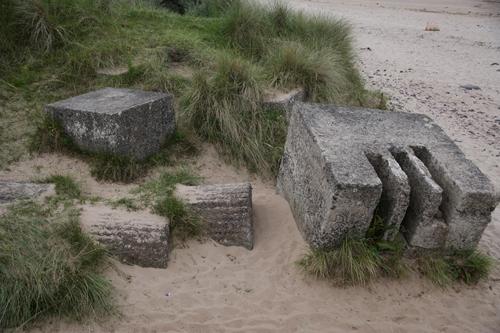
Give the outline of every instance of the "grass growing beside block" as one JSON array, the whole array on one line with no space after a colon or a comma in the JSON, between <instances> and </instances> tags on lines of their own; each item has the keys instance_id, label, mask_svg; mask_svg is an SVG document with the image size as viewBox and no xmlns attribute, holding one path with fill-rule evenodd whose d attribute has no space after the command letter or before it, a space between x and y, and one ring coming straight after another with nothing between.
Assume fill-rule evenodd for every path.
<instances>
[{"instance_id":1,"label":"grass growing beside block","mask_svg":"<svg viewBox=\"0 0 500 333\"><path fill-rule=\"evenodd\" d=\"M174 171L165 171L157 178L143 184L138 191L145 206L150 206L155 214L167 217L170 222L170 231L174 237L182 241L201 235L203 232L202 222L198 215L191 211L182 201L175 197L174 193L176 184L191 185L197 185L201 179L197 176L193 174L187 169L183 168Z\"/></svg>"},{"instance_id":2,"label":"grass growing beside block","mask_svg":"<svg viewBox=\"0 0 500 333\"><path fill-rule=\"evenodd\" d=\"M33 202L24 202L11 207L6 214L0 217L0 282L0 329L23 326L41 318L53 316L72 318L76 320L108 314L113 311L112 286L100 273L101 268L107 264L107 255L104 249L95 243L81 231L78 220L78 211L73 208L67 208L62 211L49 210Z\"/></svg>"},{"instance_id":3,"label":"grass growing beside block","mask_svg":"<svg viewBox=\"0 0 500 333\"><path fill-rule=\"evenodd\" d=\"M415 259L408 259L403 257L404 245L397 242L380 242L374 243L366 239L345 239L337 249L311 249L296 263L304 272L317 278L329 280L338 285L366 285L382 277L398 278L403 277L411 270L418 272L434 284L443 288L461 282L469 285L473 285L487 278L493 266L493 259L477 250L447 251L445 253L421 255Z\"/></svg>"}]
</instances>

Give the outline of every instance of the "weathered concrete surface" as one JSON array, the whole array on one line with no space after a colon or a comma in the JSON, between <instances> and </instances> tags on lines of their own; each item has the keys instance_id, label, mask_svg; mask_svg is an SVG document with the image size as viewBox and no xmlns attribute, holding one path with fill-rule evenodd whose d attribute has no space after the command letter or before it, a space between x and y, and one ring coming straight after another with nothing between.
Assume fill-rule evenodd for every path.
<instances>
[{"instance_id":1,"label":"weathered concrete surface","mask_svg":"<svg viewBox=\"0 0 500 333\"><path fill-rule=\"evenodd\" d=\"M55 195L55 186L52 184L44 184L24 182L18 182L0 181L0 204L7 204L13 202L17 200L34 199L38 199L53 195Z\"/></svg>"},{"instance_id":2,"label":"weathered concrete surface","mask_svg":"<svg viewBox=\"0 0 500 333\"><path fill-rule=\"evenodd\" d=\"M380 155L368 155L367 156L382 182L383 189L378 208L378 214L380 214L386 225L386 229L383 238L386 240L392 240L398 233L409 204L410 194L410 185L407 176L395 159L390 154Z\"/></svg>"},{"instance_id":3,"label":"weathered concrete surface","mask_svg":"<svg viewBox=\"0 0 500 333\"><path fill-rule=\"evenodd\" d=\"M161 146L168 136L175 132L175 118L171 96L167 94L126 89L105 88L91 92L47 105L45 111L60 122L65 132L74 142L77 146L86 151L95 152L101 152L132 157L138 159L143 159L159 151Z\"/></svg>"},{"instance_id":4,"label":"weathered concrete surface","mask_svg":"<svg viewBox=\"0 0 500 333\"><path fill-rule=\"evenodd\" d=\"M165 218L145 212L130 212L125 210L115 209L102 205L85 205L82 210L81 219L82 228L100 243L104 245L107 249L121 261L125 263L144 267L167 268L169 250L169 223Z\"/></svg>"},{"instance_id":5,"label":"weathered concrete surface","mask_svg":"<svg viewBox=\"0 0 500 333\"><path fill-rule=\"evenodd\" d=\"M467 248L476 246L484 229L490 220L490 215L496 204L493 186L486 176L470 161L463 154L441 129L426 116L415 114L297 103L293 108L285 151L278 179L278 187L290 204L299 228L308 242L314 247L336 247L346 235L363 237L370 224L373 212L380 199L389 198L396 201L393 206L385 206L385 216L393 216L387 222L396 226L405 210L409 183L411 189L409 208L403 222L407 239L411 246L431 248L445 246L449 248ZM392 157L392 176L384 176L384 163L377 162L376 156L389 156L394 154L401 167L396 167ZM400 168L407 174L407 180L401 175Z\"/></svg>"},{"instance_id":6,"label":"weathered concrete surface","mask_svg":"<svg viewBox=\"0 0 500 333\"><path fill-rule=\"evenodd\" d=\"M196 211L206 224L206 229L209 236L219 243L228 246L242 246L248 249L253 249L253 234L252 199L252 186L248 183L242 183L238 184L207 185L197 186L190 186L178 185L175 192L176 196Z\"/></svg>"},{"instance_id":7,"label":"weathered concrete surface","mask_svg":"<svg viewBox=\"0 0 500 333\"><path fill-rule=\"evenodd\" d=\"M440 207L442 201L443 191L441 187L433 180L431 174L423 163L414 155L413 151L409 150L396 150L393 152L398 162L408 177L411 189L411 199L401 231L410 245L425 249L433 249L440 248L444 246L448 229L446 224L443 219Z\"/></svg>"}]
</instances>

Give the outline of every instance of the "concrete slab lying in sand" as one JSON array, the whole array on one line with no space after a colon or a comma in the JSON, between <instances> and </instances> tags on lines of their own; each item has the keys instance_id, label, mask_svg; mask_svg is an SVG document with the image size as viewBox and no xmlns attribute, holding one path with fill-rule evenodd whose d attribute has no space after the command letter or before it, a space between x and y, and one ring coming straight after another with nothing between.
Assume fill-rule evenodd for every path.
<instances>
[{"instance_id":1,"label":"concrete slab lying in sand","mask_svg":"<svg viewBox=\"0 0 500 333\"><path fill-rule=\"evenodd\" d=\"M205 224L208 235L220 244L228 246L242 246L248 249L253 249L253 228L252 205L252 186L248 183L240 183L238 184L204 185L200 186L191 186L177 185L175 195L187 204L199 214Z\"/></svg>"},{"instance_id":2,"label":"concrete slab lying in sand","mask_svg":"<svg viewBox=\"0 0 500 333\"><path fill-rule=\"evenodd\" d=\"M336 247L346 236L363 237L371 223L375 208L385 200L392 200L393 204L380 205L389 227L399 225L404 214L403 226L406 238L412 246L430 248L470 248L476 246L484 229L489 222L496 203L493 185L487 177L469 160L443 131L427 117L423 115L356 108L348 108L298 103L293 107L285 150L278 178L278 186L290 205L298 226L306 240L314 247ZM408 183L411 189L408 201ZM403 169L407 179L401 173Z\"/></svg>"},{"instance_id":3,"label":"concrete slab lying in sand","mask_svg":"<svg viewBox=\"0 0 500 333\"><path fill-rule=\"evenodd\" d=\"M51 195L55 195L55 188L54 184L44 184L25 182L4 181L0 181L0 204L6 204L11 203L18 200L39 199Z\"/></svg>"},{"instance_id":4,"label":"concrete slab lying in sand","mask_svg":"<svg viewBox=\"0 0 500 333\"><path fill-rule=\"evenodd\" d=\"M125 263L144 267L167 268L169 249L169 224L166 218L155 215L145 212L131 212L119 209L115 209L102 205L85 205L82 210L81 219L82 228L87 232L97 241L107 248L111 254L115 255L119 260Z\"/></svg>"},{"instance_id":5,"label":"concrete slab lying in sand","mask_svg":"<svg viewBox=\"0 0 500 333\"><path fill-rule=\"evenodd\" d=\"M171 95L127 89L106 88L91 92L47 105L44 110L61 123L63 129L76 145L83 150L98 153L106 153L127 156L137 159L143 159L157 152L168 136L172 135L175 130L175 118Z\"/></svg>"}]
</instances>

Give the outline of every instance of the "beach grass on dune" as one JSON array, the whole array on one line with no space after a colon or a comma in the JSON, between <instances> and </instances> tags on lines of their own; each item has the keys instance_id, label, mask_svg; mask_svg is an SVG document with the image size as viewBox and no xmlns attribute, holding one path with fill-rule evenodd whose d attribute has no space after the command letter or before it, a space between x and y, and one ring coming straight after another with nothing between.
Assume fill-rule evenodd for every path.
<instances>
[{"instance_id":1,"label":"beach grass on dune","mask_svg":"<svg viewBox=\"0 0 500 333\"><path fill-rule=\"evenodd\" d=\"M101 268L106 265L107 257L105 250L95 243L81 231L78 221L78 211L70 207L60 210L45 208L35 202L22 202L11 207L0 218L0 282L0 329L11 328L28 325L41 318L62 316L77 319L101 316L113 312L112 286L108 280L101 275Z\"/></svg>"},{"instance_id":2,"label":"beach grass on dune","mask_svg":"<svg viewBox=\"0 0 500 333\"><path fill-rule=\"evenodd\" d=\"M349 24L345 21L295 12L282 3L266 6L235 0L201 1L185 2L184 16L168 10L153 1L117 0L35 1L8 0L2 4L2 19L7 23L1 26L0 43L4 51L0 56L0 85L2 93L2 123L19 124L0 131L1 141L0 166L4 166L26 153L29 145L35 151L49 151L73 148L58 131L57 125L40 116L44 104L106 86L135 88L168 92L176 96L180 126L213 144L231 161L242 164L263 175L272 175L276 173L285 139L287 121L273 110L269 112L262 107L263 92L270 88L286 90L300 86L305 89L308 101L384 108L385 99L379 94L366 90L356 67ZM94 176L100 179L117 181L141 177L145 168L111 158L96 159ZM118 75L98 75L100 68L126 67L128 72ZM2 143L7 139L13 143L8 146ZM11 149L12 144L19 148Z\"/></svg>"}]
</instances>

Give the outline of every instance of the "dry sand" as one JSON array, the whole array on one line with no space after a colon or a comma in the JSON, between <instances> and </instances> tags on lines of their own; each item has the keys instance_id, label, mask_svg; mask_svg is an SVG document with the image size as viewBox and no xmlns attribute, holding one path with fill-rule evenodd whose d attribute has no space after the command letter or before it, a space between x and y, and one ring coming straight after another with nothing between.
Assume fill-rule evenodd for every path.
<instances>
[{"instance_id":1,"label":"dry sand","mask_svg":"<svg viewBox=\"0 0 500 333\"><path fill-rule=\"evenodd\" d=\"M274 186L224 164L211 149L206 149L200 159L191 164L204 177L208 184L248 180L254 186L255 246L253 251L235 247L223 247L210 241L203 243L192 241L187 247L174 249L168 269L147 269L119 264L107 273L117 289L117 299L122 315L103 322L78 324L53 321L34 328L33 332L364 332L500 332L500 270L496 268L489 280L474 287L461 286L447 290L437 288L414 275L400 281L383 280L367 288L341 288L305 277L293 264L306 251L306 245L299 234L286 201L276 194ZM424 2L351 0L347 1L290 1L291 5L311 11L341 15L349 19L355 26L356 45L360 53L360 65L369 83L391 95L393 109L425 113L436 120L474 162L499 185L500 71L500 66L489 65L500 60L500 11L498 2L428 0ZM79 177L88 193L108 198L124 196L133 186L100 184L90 179L87 166L78 160L58 155L44 155L33 160L18 163L0 174L0 179L28 179L38 174L69 173ZM483 249L500 260L500 213L498 208L480 244ZM440 32L423 32L428 20L440 25ZM481 91L465 91L458 86L467 83L480 85Z\"/></svg>"}]
</instances>

